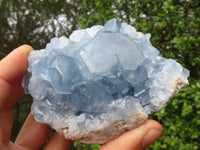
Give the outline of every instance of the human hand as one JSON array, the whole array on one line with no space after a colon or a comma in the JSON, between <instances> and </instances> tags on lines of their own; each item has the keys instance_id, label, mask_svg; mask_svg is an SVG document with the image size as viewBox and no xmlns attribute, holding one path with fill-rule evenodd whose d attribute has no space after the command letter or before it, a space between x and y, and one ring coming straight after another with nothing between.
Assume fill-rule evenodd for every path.
<instances>
[{"instance_id":1,"label":"human hand","mask_svg":"<svg viewBox=\"0 0 200 150\"><path fill-rule=\"evenodd\" d=\"M33 50L29 45L23 45L12 52L6 57L0 61L0 150L35 150L40 149L45 142L51 130L49 126L35 121L34 116L30 113L27 118L17 137L15 142L10 141L10 139L12 128L12 109L14 105L17 101L23 94L23 89L21 83L23 76L26 72L28 65L28 61L27 59L29 52ZM162 126L157 122L152 120L148 120L138 127L127 132L123 134L117 138L102 146L100 150L136 150L145 149L149 145L153 143L156 139L162 135ZM54 134L46 145L45 144L44 150L69 150L73 141L67 140L61 135L54 133Z\"/></svg>"}]
</instances>

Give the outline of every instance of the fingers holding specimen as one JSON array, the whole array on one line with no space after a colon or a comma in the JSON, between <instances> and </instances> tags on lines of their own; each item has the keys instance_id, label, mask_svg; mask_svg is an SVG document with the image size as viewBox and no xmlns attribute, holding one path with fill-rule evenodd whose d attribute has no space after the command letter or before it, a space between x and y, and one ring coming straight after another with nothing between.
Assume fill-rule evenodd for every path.
<instances>
[{"instance_id":1,"label":"fingers holding specimen","mask_svg":"<svg viewBox=\"0 0 200 150\"><path fill-rule=\"evenodd\" d=\"M45 147L44 150L59 150L57 149L62 150L69 150L73 142L70 140L66 140L65 137L57 133L54 133L50 140Z\"/></svg>"},{"instance_id":2,"label":"fingers holding specimen","mask_svg":"<svg viewBox=\"0 0 200 150\"><path fill-rule=\"evenodd\" d=\"M51 130L51 128L50 127L46 125L35 121L34 116L30 113L27 118L17 137L15 143L21 146L31 149L39 149L45 142L48 137Z\"/></svg>"},{"instance_id":3,"label":"fingers holding specimen","mask_svg":"<svg viewBox=\"0 0 200 150\"><path fill-rule=\"evenodd\" d=\"M158 138L162 135L163 129L161 125L157 122L152 120L147 120L141 125L140 126L129 131L128 131L115 139L104 145L100 150L134 150L142 150L144 149L151 144Z\"/></svg>"}]
</instances>

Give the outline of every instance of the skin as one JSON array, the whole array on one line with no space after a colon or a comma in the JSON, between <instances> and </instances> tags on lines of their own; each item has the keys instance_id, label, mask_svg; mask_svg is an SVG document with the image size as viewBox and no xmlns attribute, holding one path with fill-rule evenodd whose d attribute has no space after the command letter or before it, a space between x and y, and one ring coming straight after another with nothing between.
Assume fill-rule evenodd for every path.
<instances>
[{"instance_id":1,"label":"skin","mask_svg":"<svg viewBox=\"0 0 200 150\"><path fill-rule=\"evenodd\" d=\"M24 93L21 83L24 74L26 73L28 65L28 57L29 53L34 49L28 45L23 45L14 50L6 57L0 61L0 150L37 150L41 148L45 142L50 133L51 129L50 127L44 124L35 121L34 117L30 112L15 141L14 142L10 141L11 131L12 131L13 107L17 101ZM143 150L151 144L162 135L163 129L161 125L157 122L153 120L146 120L143 124L136 128L132 129L106 144L101 147L100 150ZM54 134L46 145L45 144L44 150L69 150L73 142L72 140L67 140L62 136L56 133Z\"/></svg>"}]
</instances>

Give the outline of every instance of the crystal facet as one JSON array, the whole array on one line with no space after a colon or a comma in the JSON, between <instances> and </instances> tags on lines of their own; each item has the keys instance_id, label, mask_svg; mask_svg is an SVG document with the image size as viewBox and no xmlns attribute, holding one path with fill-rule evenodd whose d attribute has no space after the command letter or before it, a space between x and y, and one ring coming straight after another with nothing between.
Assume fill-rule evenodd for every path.
<instances>
[{"instance_id":1,"label":"crystal facet","mask_svg":"<svg viewBox=\"0 0 200 150\"><path fill-rule=\"evenodd\" d=\"M161 109L167 101L183 87L188 84L189 71L184 68L174 60L161 57L158 50L151 45L150 38L150 34L144 34L137 32L135 28L125 23L121 23L116 19L111 19L103 26L94 26L90 28L77 30L72 33L69 38L63 37L51 39L50 43L46 45L46 48L39 51L30 52L28 73L25 75L22 83L26 93L31 94L34 99L31 110L36 120L49 125L68 139L70 139L92 144L102 144L118 136L128 130L139 125L146 120L148 115Z\"/></svg>"}]
</instances>

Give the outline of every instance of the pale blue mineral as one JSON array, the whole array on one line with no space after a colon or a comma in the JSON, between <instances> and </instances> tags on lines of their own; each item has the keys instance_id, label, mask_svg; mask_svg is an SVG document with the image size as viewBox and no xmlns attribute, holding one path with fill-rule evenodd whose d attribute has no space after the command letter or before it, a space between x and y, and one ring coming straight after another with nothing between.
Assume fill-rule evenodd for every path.
<instances>
[{"instance_id":1,"label":"pale blue mineral","mask_svg":"<svg viewBox=\"0 0 200 150\"><path fill-rule=\"evenodd\" d=\"M24 76L23 85L25 92L31 94L34 99L31 110L36 120L49 125L67 138L93 144L99 144L107 142L129 129L137 126L146 120L148 115L161 109L168 100L183 87L188 84L187 78L190 72L184 68L174 60L161 57L158 50L151 45L150 38L150 34L143 34L136 31L134 27L125 23L121 23L116 19L111 19L103 26L95 26L85 29L77 30L72 33L69 38L63 37L55 37L47 44L45 49L32 51L29 56L29 64L28 73Z\"/></svg>"}]
</instances>

